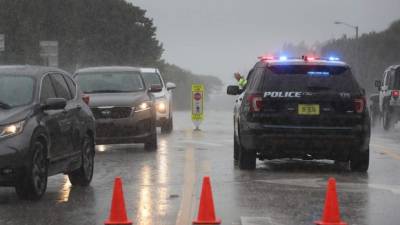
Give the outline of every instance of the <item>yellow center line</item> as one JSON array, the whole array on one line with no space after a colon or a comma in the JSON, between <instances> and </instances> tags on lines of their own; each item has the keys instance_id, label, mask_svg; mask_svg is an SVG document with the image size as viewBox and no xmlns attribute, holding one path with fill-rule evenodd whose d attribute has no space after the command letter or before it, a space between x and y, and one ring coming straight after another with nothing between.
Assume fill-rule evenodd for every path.
<instances>
[{"instance_id":1,"label":"yellow center line","mask_svg":"<svg viewBox=\"0 0 400 225\"><path fill-rule=\"evenodd\" d=\"M192 223L193 205L195 201L195 194L194 190L195 190L196 179L195 166L194 155L194 151L192 147L191 147L186 150L185 158L184 177L184 183L183 190L182 199L176 222L176 225L187 225Z\"/></svg>"},{"instance_id":2,"label":"yellow center line","mask_svg":"<svg viewBox=\"0 0 400 225\"><path fill-rule=\"evenodd\" d=\"M400 160L400 154L396 153L395 151L388 148L384 146L376 144L370 144L370 145L380 149L381 151L382 152L387 155L397 160Z\"/></svg>"}]
</instances>

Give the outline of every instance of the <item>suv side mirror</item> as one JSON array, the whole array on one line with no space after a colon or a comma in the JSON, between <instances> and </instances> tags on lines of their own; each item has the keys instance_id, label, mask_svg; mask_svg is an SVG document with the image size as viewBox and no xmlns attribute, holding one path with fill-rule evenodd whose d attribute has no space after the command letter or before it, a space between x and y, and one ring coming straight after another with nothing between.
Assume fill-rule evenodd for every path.
<instances>
[{"instance_id":1,"label":"suv side mirror","mask_svg":"<svg viewBox=\"0 0 400 225\"><path fill-rule=\"evenodd\" d=\"M240 91L239 86L235 85L229 85L227 88L227 94L230 95L238 95L241 93L241 89Z\"/></svg>"},{"instance_id":2,"label":"suv side mirror","mask_svg":"<svg viewBox=\"0 0 400 225\"><path fill-rule=\"evenodd\" d=\"M171 82L167 82L166 86L167 90L172 90L176 88L176 84Z\"/></svg>"},{"instance_id":3,"label":"suv side mirror","mask_svg":"<svg viewBox=\"0 0 400 225\"><path fill-rule=\"evenodd\" d=\"M43 109L46 110L60 110L65 108L67 104L67 100L63 98L48 98L45 102L43 106Z\"/></svg>"},{"instance_id":4,"label":"suv side mirror","mask_svg":"<svg viewBox=\"0 0 400 225\"><path fill-rule=\"evenodd\" d=\"M162 90L162 86L157 84L155 84L151 85L151 87L149 88L149 92L156 93L157 92L161 92Z\"/></svg>"},{"instance_id":5,"label":"suv side mirror","mask_svg":"<svg viewBox=\"0 0 400 225\"><path fill-rule=\"evenodd\" d=\"M377 90L380 90L382 85L382 82L379 80L375 80L375 87L379 89Z\"/></svg>"}]
</instances>

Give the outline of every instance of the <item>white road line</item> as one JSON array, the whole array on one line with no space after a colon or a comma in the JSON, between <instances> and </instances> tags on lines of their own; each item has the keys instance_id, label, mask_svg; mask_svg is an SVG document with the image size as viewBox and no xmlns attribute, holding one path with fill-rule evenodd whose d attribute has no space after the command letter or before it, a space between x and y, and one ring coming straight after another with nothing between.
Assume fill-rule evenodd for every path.
<instances>
[{"instance_id":1,"label":"white road line","mask_svg":"<svg viewBox=\"0 0 400 225\"><path fill-rule=\"evenodd\" d=\"M272 218L268 217L241 217L241 225L283 225L282 223L278 223L278 222L273 220Z\"/></svg>"}]
</instances>

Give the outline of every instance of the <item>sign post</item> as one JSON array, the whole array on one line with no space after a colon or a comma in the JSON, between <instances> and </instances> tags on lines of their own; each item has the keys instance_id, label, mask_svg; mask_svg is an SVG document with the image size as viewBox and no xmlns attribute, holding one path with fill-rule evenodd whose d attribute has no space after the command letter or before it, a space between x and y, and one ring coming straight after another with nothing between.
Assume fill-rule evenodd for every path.
<instances>
[{"instance_id":1,"label":"sign post","mask_svg":"<svg viewBox=\"0 0 400 225\"><path fill-rule=\"evenodd\" d=\"M4 59L3 53L5 50L5 36L4 34L0 34L0 64L4 63L5 60Z\"/></svg>"},{"instance_id":2,"label":"sign post","mask_svg":"<svg viewBox=\"0 0 400 225\"><path fill-rule=\"evenodd\" d=\"M6 51L5 50L5 35L4 34L0 34L0 52Z\"/></svg>"},{"instance_id":3,"label":"sign post","mask_svg":"<svg viewBox=\"0 0 400 225\"><path fill-rule=\"evenodd\" d=\"M204 118L204 85L202 84L192 84L192 120L195 127L195 130L198 131L200 130L199 127L202 122Z\"/></svg>"},{"instance_id":4,"label":"sign post","mask_svg":"<svg viewBox=\"0 0 400 225\"><path fill-rule=\"evenodd\" d=\"M45 66L58 67L58 42L56 41L40 41L40 55L42 58L44 62L43 63Z\"/></svg>"}]
</instances>

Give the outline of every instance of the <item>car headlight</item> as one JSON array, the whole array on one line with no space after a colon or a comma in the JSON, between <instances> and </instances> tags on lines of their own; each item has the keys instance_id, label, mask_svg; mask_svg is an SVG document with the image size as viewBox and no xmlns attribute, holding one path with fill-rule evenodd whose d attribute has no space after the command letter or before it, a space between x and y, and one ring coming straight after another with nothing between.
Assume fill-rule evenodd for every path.
<instances>
[{"instance_id":1,"label":"car headlight","mask_svg":"<svg viewBox=\"0 0 400 225\"><path fill-rule=\"evenodd\" d=\"M135 112L139 112L151 109L151 103L149 102L143 102L136 107L134 107Z\"/></svg>"},{"instance_id":2,"label":"car headlight","mask_svg":"<svg viewBox=\"0 0 400 225\"><path fill-rule=\"evenodd\" d=\"M19 121L21 122L16 122L16 123L3 126L0 129L0 138L8 137L9 136L16 135L22 132L25 121Z\"/></svg>"},{"instance_id":3,"label":"car headlight","mask_svg":"<svg viewBox=\"0 0 400 225\"><path fill-rule=\"evenodd\" d=\"M156 108L158 112L163 113L167 112L166 111L166 105L165 101L158 101L156 104Z\"/></svg>"}]
</instances>

